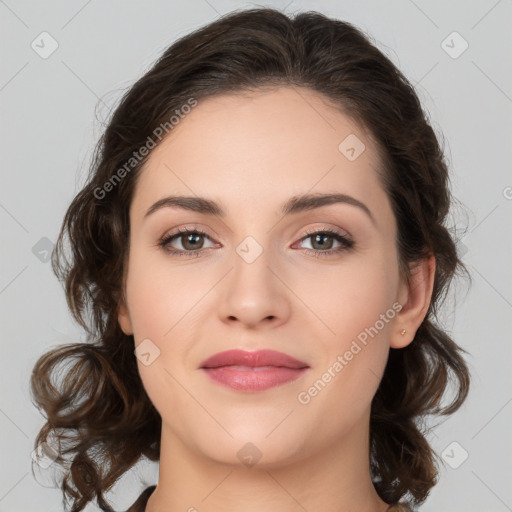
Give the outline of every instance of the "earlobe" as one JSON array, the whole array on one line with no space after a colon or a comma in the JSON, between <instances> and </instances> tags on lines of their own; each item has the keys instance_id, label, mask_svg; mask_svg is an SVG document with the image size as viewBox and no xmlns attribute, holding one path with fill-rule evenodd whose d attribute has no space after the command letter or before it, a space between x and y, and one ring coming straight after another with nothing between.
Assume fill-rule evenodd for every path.
<instances>
[{"instance_id":1,"label":"earlobe","mask_svg":"<svg viewBox=\"0 0 512 512\"><path fill-rule=\"evenodd\" d=\"M390 348L404 348L413 341L415 334L425 317L429 307L432 294L434 281L436 264L434 254L428 258L412 265L411 270L411 275L408 283L404 282L401 286L398 300L402 307L396 319L394 330L391 334L390 343Z\"/></svg>"},{"instance_id":2,"label":"earlobe","mask_svg":"<svg viewBox=\"0 0 512 512\"><path fill-rule=\"evenodd\" d=\"M126 304L123 299L119 306L118 311L118 321L121 328L126 335L133 335L133 330L129 313Z\"/></svg>"}]
</instances>

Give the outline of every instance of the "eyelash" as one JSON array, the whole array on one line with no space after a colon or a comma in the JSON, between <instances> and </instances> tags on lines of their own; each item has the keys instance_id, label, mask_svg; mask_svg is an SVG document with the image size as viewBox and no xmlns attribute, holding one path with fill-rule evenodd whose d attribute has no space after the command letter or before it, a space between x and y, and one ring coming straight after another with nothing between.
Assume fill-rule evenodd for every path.
<instances>
[{"instance_id":1,"label":"eyelash","mask_svg":"<svg viewBox=\"0 0 512 512\"><path fill-rule=\"evenodd\" d=\"M340 247L324 251L312 249L303 249L306 253L316 257L328 257L352 249L355 244L353 240L332 229L327 228L325 229L309 231L299 240L301 242L314 235L321 234L325 234L331 236L337 241L341 243ZM184 235L195 234L210 238L207 233L198 228L190 229L180 229L160 240L158 244L168 253L174 256L185 257L198 257L205 248L188 251L170 248L168 246L171 241Z\"/></svg>"}]
</instances>

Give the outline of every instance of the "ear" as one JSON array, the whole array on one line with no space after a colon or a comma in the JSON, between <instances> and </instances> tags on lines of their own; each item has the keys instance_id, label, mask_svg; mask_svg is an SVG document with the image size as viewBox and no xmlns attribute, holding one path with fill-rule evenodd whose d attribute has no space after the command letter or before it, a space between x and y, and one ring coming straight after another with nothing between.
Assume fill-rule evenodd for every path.
<instances>
[{"instance_id":1,"label":"ear","mask_svg":"<svg viewBox=\"0 0 512 512\"><path fill-rule=\"evenodd\" d=\"M429 258L414 263L411 267L411 273L409 282L403 281L400 285L397 301L402 307L396 318L395 329L391 335L390 344L391 348L403 348L412 342L417 330L421 324L425 317L430 304L433 288L435 274L436 262L433 254ZM405 332L402 336L403 329Z\"/></svg>"},{"instance_id":2,"label":"ear","mask_svg":"<svg viewBox=\"0 0 512 512\"><path fill-rule=\"evenodd\" d=\"M126 335L133 335L133 330L132 325L129 313L123 293L123 297L120 302L118 309L118 321L121 328Z\"/></svg>"}]
</instances>

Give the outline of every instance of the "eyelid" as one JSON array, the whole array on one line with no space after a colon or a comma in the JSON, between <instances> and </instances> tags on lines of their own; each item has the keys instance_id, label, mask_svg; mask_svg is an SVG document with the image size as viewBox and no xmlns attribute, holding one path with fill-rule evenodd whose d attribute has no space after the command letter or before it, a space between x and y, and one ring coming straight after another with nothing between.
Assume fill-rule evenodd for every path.
<instances>
[{"instance_id":1,"label":"eyelid","mask_svg":"<svg viewBox=\"0 0 512 512\"><path fill-rule=\"evenodd\" d=\"M337 228L329 227L317 227L306 230L305 234L301 238L301 240L315 234L322 233L329 233L333 235L337 235L349 240L353 241L353 238L349 232L343 229L336 227Z\"/></svg>"},{"instance_id":2,"label":"eyelid","mask_svg":"<svg viewBox=\"0 0 512 512\"><path fill-rule=\"evenodd\" d=\"M179 239L181 234L182 236L192 233L195 233L203 236L209 239L213 242L212 238L206 231L199 227L193 226L187 225L189 226L177 228L166 233L158 240L158 245L163 246L169 244L172 238ZM194 251L187 251L177 250L180 252L186 252L191 253ZM198 250L203 250L202 248Z\"/></svg>"},{"instance_id":3,"label":"eyelid","mask_svg":"<svg viewBox=\"0 0 512 512\"><path fill-rule=\"evenodd\" d=\"M311 254L316 257L323 256L332 256L351 249L355 247L355 242L350 234L344 234L342 230L331 228L327 228L315 228L307 231L294 245L299 244L317 234L323 234L335 239L340 245L339 247L323 251L314 249L304 248L303 249L306 253Z\"/></svg>"}]
</instances>

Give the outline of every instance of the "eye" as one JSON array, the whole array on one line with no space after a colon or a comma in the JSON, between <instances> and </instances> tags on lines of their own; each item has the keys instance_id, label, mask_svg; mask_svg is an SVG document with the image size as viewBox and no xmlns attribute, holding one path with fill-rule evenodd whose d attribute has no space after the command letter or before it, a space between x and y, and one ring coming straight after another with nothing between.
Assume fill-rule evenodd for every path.
<instances>
[{"instance_id":1,"label":"eye","mask_svg":"<svg viewBox=\"0 0 512 512\"><path fill-rule=\"evenodd\" d=\"M180 229L164 237L158 244L167 252L172 255L190 257L197 257L204 251L205 247L203 247L204 238L211 240L209 236L203 231L197 228L191 229ZM347 236L335 230L325 229L307 232L307 235L301 238L299 244L311 238L312 242L312 248L304 248L305 252L315 257L332 256L351 249L355 246L354 241ZM177 248L172 245L175 241L179 241L181 246ZM338 247L333 247L334 243L339 243Z\"/></svg>"},{"instance_id":2,"label":"eye","mask_svg":"<svg viewBox=\"0 0 512 512\"><path fill-rule=\"evenodd\" d=\"M337 231L330 229L323 229L320 230L308 232L306 236L301 239L300 242L310 239L312 240L312 249L306 248L306 253L310 254L316 257L331 256L352 249L354 246L354 241L347 236ZM332 247L336 241L340 246L333 248Z\"/></svg>"},{"instance_id":3,"label":"eye","mask_svg":"<svg viewBox=\"0 0 512 512\"><path fill-rule=\"evenodd\" d=\"M158 244L168 253L179 256L185 256L198 255L204 248L201 239L205 237L209 239L209 236L202 230L196 228L192 229L180 229L163 238ZM171 243L177 240L183 248L177 248L172 247Z\"/></svg>"}]
</instances>

